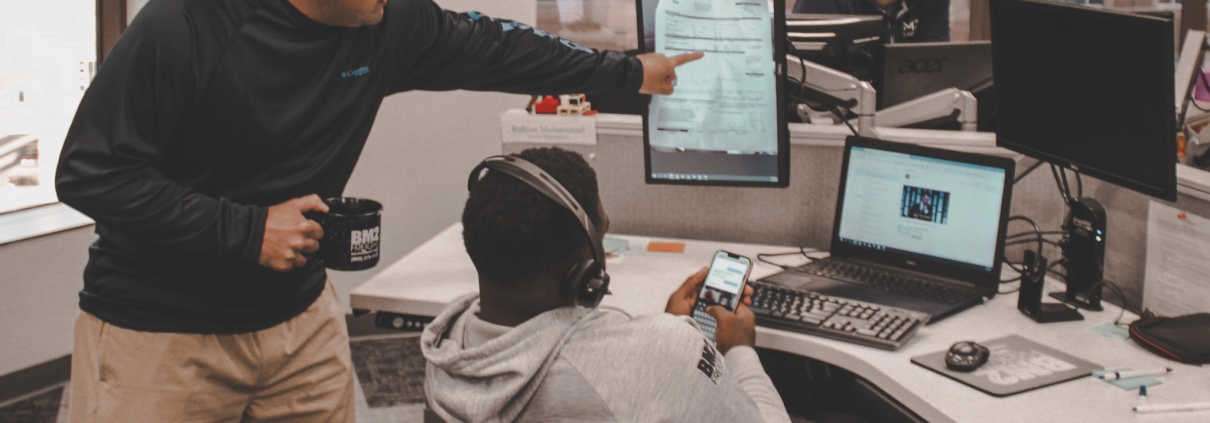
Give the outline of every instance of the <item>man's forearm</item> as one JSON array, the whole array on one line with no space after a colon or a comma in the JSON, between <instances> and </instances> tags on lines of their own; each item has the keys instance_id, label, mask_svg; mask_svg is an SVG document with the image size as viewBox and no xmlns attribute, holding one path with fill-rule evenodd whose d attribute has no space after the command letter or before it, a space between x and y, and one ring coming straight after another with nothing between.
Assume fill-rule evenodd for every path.
<instances>
[{"instance_id":1,"label":"man's forearm","mask_svg":"<svg viewBox=\"0 0 1210 423\"><path fill-rule=\"evenodd\" d=\"M588 49L521 23L496 19L476 13L457 13L444 10L429 2L416 2L415 25L430 29L432 34L439 34L427 48L413 50L425 52L417 57L405 52L400 52L398 73L401 79L391 91L463 89L533 94L610 91L638 91L643 82L643 68L638 59L615 52Z\"/></svg>"}]
</instances>

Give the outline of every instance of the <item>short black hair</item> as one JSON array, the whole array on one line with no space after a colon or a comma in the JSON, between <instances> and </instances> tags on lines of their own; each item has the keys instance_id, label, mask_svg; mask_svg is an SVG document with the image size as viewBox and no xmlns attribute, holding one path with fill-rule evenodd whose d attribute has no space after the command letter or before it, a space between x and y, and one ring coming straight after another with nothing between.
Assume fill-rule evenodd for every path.
<instances>
[{"instance_id":1,"label":"short black hair","mask_svg":"<svg viewBox=\"0 0 1210 423\"><path fill-rule=\"evenodd\" d=\"M565 272L587 252L589 241L582 226L571 212L520 180L501 172L489 170L483 178L471 188L462 216L464 244L480 276L503 287L529 289L532 283L555 272ZM513 155L533 163L557 180L585 210L598 231L602 230L598 186L595 172L579 153L552 147L528 149Z\"/></svg>"}]
</instances>

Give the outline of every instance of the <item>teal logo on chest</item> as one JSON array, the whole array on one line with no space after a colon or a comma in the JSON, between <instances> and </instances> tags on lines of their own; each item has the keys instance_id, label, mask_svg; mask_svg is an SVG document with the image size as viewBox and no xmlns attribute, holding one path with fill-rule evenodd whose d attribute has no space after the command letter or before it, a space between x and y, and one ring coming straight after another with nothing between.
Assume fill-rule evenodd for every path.
<instances>
[{"instance_id":1,"label":"teal logo on chest","mask_svg":"<svg viewBox=\"0 0 1210 423\"><path fill-rule=\"evenodd\" d=\"M362 67L341 72L340 76L343 78L359 77L370 73L370 68L367 66L360 66Z\"/></svg>"}]
</instances>

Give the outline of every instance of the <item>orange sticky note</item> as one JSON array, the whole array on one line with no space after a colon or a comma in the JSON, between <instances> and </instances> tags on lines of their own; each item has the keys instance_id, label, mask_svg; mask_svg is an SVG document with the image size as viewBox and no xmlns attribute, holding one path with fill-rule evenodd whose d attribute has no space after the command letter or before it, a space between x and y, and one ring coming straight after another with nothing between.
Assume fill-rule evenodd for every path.
<instances>
[{"instance_id":1,"label":"orange sticky note","mask_svg":"<svg viewBox=\"0 0 1210 423\"><path fill-rule=\"evenodd\" d=\"M685 244L680 242L659 242L653 241L648 244L647 252L659 252L680 253L684 253Z\"/></svg>"}]
</instances>

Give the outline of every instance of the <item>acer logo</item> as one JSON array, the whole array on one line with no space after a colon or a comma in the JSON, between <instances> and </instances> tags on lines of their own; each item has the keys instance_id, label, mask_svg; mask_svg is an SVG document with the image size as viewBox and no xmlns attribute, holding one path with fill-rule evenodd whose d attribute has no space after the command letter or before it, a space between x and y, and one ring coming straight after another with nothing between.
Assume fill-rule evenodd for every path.
<instances>
[{"instance_id":1,"label":"acer logo","mask_svg":"<svg viewBox=\"0 0 1210 423\"><path fill-rule=\"evenodd\" d=\"M906 59L901 62L897 72L901 74L918 73L938 73L943 71L944 62L949 58L925 58L916 60L910 59Z\"/></svg>"},{"instance_id":2,"label":"acer logo","mask_svg":"<svg viewBox=\"0 0 1210 423\"><path fill-rule=\"evenodd\" d=\"M917 263L915 261L911 260L906 260L906 264L913 267L917 266Z\"/></svg>"}]
</instances>

